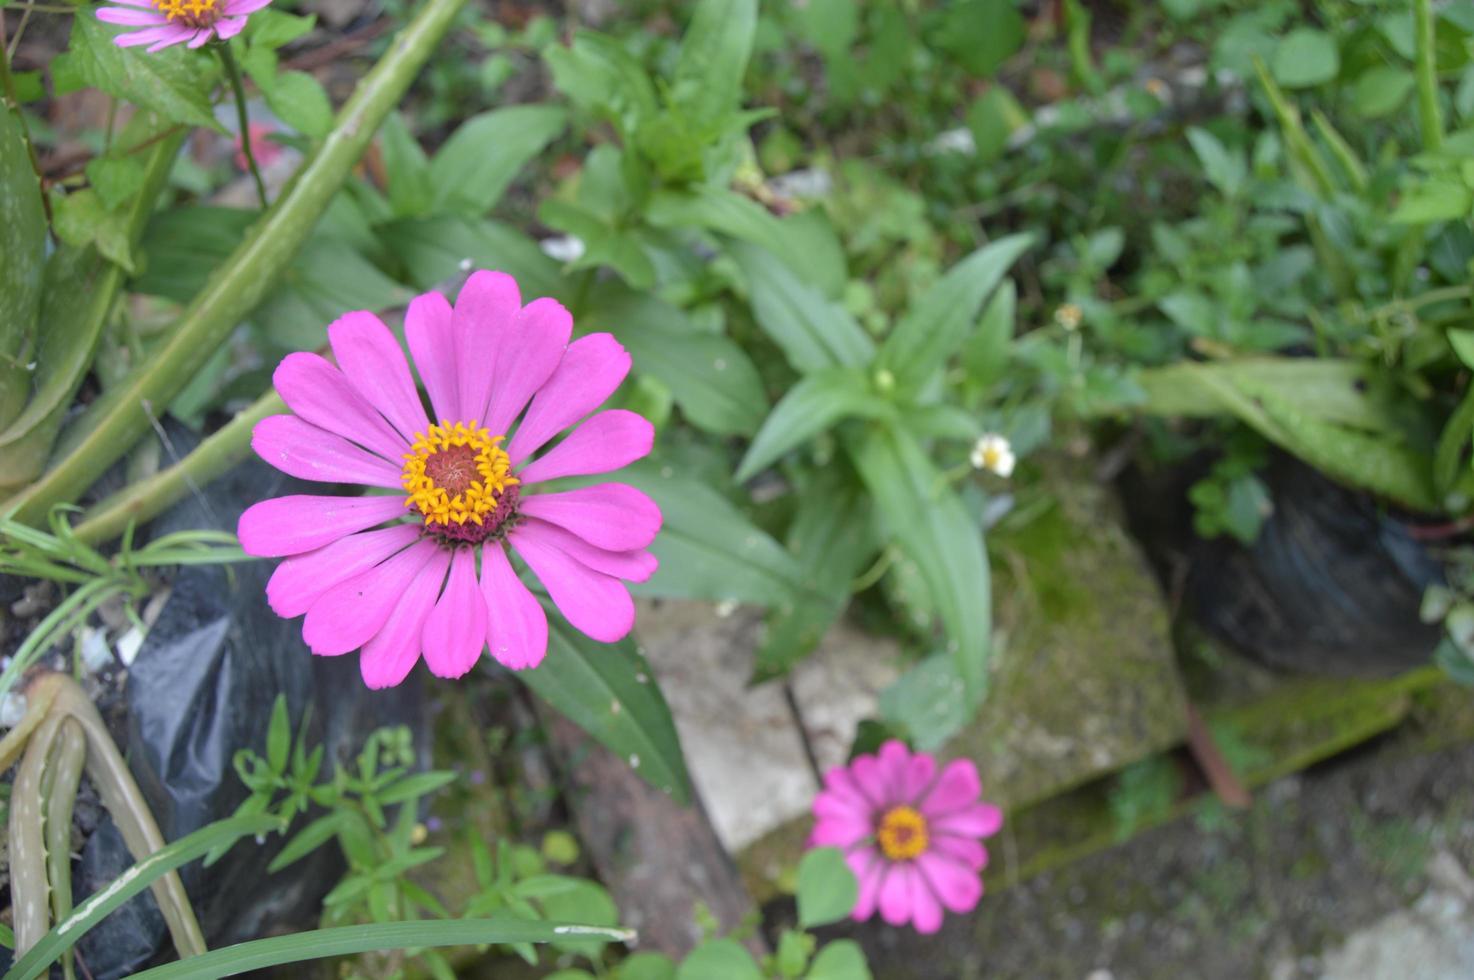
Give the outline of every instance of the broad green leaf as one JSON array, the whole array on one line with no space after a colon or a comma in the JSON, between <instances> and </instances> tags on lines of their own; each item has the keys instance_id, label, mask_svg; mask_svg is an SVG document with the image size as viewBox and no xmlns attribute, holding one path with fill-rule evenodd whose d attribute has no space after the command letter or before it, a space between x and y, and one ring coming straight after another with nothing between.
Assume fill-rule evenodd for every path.
<instances>
[{"instance_id":1,"label":"broad green leaf","mask_svg":"<svg viewBox=\"0 0 1474 980\"><path fill-rule=\"evenodd\" d=\"M411 296L409 291L382 272L364 256L340 241L315 236L301 250L294 262L281 276L276 292L251 314L251 319L278 345L289 350L313 350L325 343L327 326L345 313L356 310L381 310L408 302Z\"/></svg>"},{"instance_id":2,"label":"broad green leaf","mask_svg":"<svg viewBox=\"0 0 1474 980\"><path fill-rule=\"evenodd\" d=\"M819 951L806 975L806 980L871 980L871 974L862 948L854 940L837 940L826 945Z\"/></svg>"},{"instance_id":3,"label":"broad green leaf","mask_svg":"<svg viewBox=\"0 0 1474 980\"><path fill-rule=\"evenodd\" d=\"M375 951L475 945L554 942L573 936L596 937L604 941L630 942L635 935L631 930L507 917L498 919L390 922L330 928L246 942L213 950L200 956L133 974L137 980L212 980L276 966Z\"/></svg>"},{"instance_id":4,"label":"broad green leaf","mask_svg":"<svg viewBox=\"0 0 1474 980\"><path fill-rule=\"evenodd\" d=\"M991 649L991 606L989 575L982 529L912 437L882 424L847 442L852 459L894 541L917 566L946 629L948 649L963 680L970 707L979 703L984 692Z\"/></svg>"},{"instance_id":5,"label":"broad green leaf","mask_svg":"<svg viewBox=\"0 0 1474 980\"><path fill-rule=\"evenodd\" d=\"M135 155L121 156L98 156L88 163L86 172L89 184L98 194L104 206L110 209L118 207L142 189L145 178L144 162Z\"/></svg>"},{"instance_id":6,"label":"broad green leaf","mask_svg":"<svg viewBox=\"0 0 1474 980\"><path fill-rule=\"evenodd\" d=\"M31 388L30 373L27 367L32 357L41 300L47 229L40 186L31 161L21 124L16 113L0 105L0 256L4 257L0 264L0 432L10 425L25 405ZM0 465L0 485L5 482L4 467Z\"/></svg>"},{"instance_id":7,"label":"broad green leaf","mask_svg":"<svg viewBox=\"0 0 1474 980\"><path fill-rule=\"evenodd\" d=\"M380 147L387 178L389 199L396 217L417 217L431 214L434 195L431 184L430 165L419 143L400 114L395 111L387 117L380 131Z\"/></svg>"},{"instance_id":8,"label":"broad green leaf","mask_svg":"<svg viewBox=\"0 0 1474 980\"><path fill-rule=\"evenodd\" d=\"M549 609L548 654L536 669L517 672L516 676L549 704L628 764L653 786L670 794L681 805L689 799L688 776L671 714L649 667L631 639L605 645L589 639L566 624L554 609Z\"/></svg>"},{"instance_id":9,"label":"broad green leaf","mask_svg":"<svg viewBox=\"0 0 1474 980\"><path fill-rule=\"evenodd\" d=\"M759 325L784 352L792 367L804 373L838 366L863 367L874 357L875 347L869 336L843 307L826 299L819 291L802 281L782 259L766 249L748 244L733 244L731 252L747 279L750 302Z\"/></svg>"},{"instance_id":10,"label":"broad green leaf","mask_svg":"<svg viewBox=\"0 0 1474 980\"><path fill-rule=\"evenodd\" d=\"M841 921L851 913L858 897L858 881L846 861L842 850L835 847L823 847L807 851L799 863L797 878L797 901L799 926L805 930Z\"/></svg>"},{"instance_id":11,"label":"broad green leaf","mask_svg":"<svg viewBox=\"0 0 1474 980\"><path fill-rule=\"evenodd\" d=\"M148 54L140 47L120 48L113 41L118 31L90 16L77 16L73 18L69 66L86 83L127 102L174 122L224 131L211 109L210 97L216 77L214 62L204 54L176 46Z\"/></svg>"},{"instance_id":12,"label":"broad green leaf","mask_svg":"<svg viewBox=\"0 0 1474 980\"><path fill-rule=\"evenodd\" d=\"M1386 64L1373 66L1359 76L1353 88L1352 101L1358 113L1366 118L1378 118L1394 112L1403 105L1414 88L1415 80L1413 73L1405 68Z\"/></svg>"},{"instance_id":13,"label":"broad green leaf","mask_svg":"<svg viewBox=\"0 0 1474 980\"><path fill-rule=\"evenodd\" d=\"M1012 280L1004 280L985 308L975 332L963 348L962 362L970 383L985 388L1002 378L1006 372L1010 361L1010 351L1014 335L1017 298L1017 290Z\"/></svg>"},{"instance_id":14,"label":"broad green leaf","mask_svg":"<svg viewBox=\"0 0 1474 980\"><path fill-rule=\"evenodd\" d=\"M591 32L578 32L570 48L552 44L543 51L543 57L551 70L555 86L583 109L608 116L627 139L658 111L655 89L640 63L614 39Z\"/></svg>"},{"instance_id":15,"label":"broad green leaf","mask_svg":"<svg viewBox=\"0 0 1474 980\"><path fill-rule=\"evenodd\" d=\"M579 326L588 330L609 330L630 351L635 371L658 379L668 387L687 418L697 427L716 434L749 434L757 430L769 406L760 377L744 349L724 336L699 331L682 311L647 293L639 293L612 282L596 289Z\"/></svg>"},{"instance_id":16,"label":"broad green leaf","mask_svg":"<svg viewBox=\"0 0 1474 980\"><path fill-rule=\"evenodd\" d=\"M948 5L938 25L933 43L956 58L972 75L989 77L1022 46L1026 33L1026 23L1012 0L959 0Z\"/></svg>"},{"instance_id":17,"label":"broad green leaf","mask_svg":"<svg viewBox=\"0 0 1474 980\"><path fill-rule=\"evenodd\" d=\"M619 912L608 892L597 883L585 879L563 876L547 875L543 878L561 878L564 888L548 891L537 898L547 918L563 921L574 921L591 925L614 927L618 925ZM561 938L553 941L557 948L593 959L597 958L608 940L600 938Z\"/></svg>"},{"instance_id":18,"label":"broad green leaf","mask_svg":"<svg viewBox=\"0 0 1474 980\"><path fill-rule=\"evenodd\" d=\"M566 113L559 107L547 105L520 105L495 110L475 116L460 125L436 154L429 168L434 211L462 216L478 216L486 213L496 204L523 167L561 133L566 124Z\"/></svg>"},{"instance_id":19,"label":"broad green leaf","mask_svg":"<svg viewBox=\"0 0 1474 980\"><path fill-rule=\"evenodd\" d=\"M1271 63L1271 70L1276 81L1288 88L1305 88L1331 81L1339 73L1340 62L1335 40L1326 32L1312 28L1297 28L1283 37L1276 48Z\"/></svg>"},{"instance_id":20,"label":"broad green leaf","mask_svg":"<svg viewBox=\"0 0 1474 980\"><path fill-rule=\"evenodd\" d=\"M733 939L716 939L704 943L689 954L674 975L677 980L764 980L764 975L745 948Z\"/></svg>"},{"instance_id":21,"label":"broad green leaf","mask_svg":"<svg viewBox=\"0 0 1474 980\"><path fill-rule=\"evenodd\" d=\"M566 290L570 284L560 276L558 264L542 252L534 241L515 228L495 221L474 221L443 215L429 218L395 221L382 228L382 241L406 267L409 280L422 289L434 288L461 273L463 263L469 263L469 267L502 270L515 277L525 298L548 296L568 301Z\"/></svg>"},{"instance_id":22,"label":"broad green leaf","mask_svg":"<svg viewBox=\"0 0 1474 980\"><path fill-rule=\"evenodd\" d=\"M136 270L129 239L127 214L123 209L109 210L96 190L82 189L65 195L53 197L54 229L58 238L67 244L77 248L87 248L93 246L107 258L131 273Z\"/></svg>"},{"instance_id":23,"label":"broad green leaf","mask_svg":"<svg viewBox=\"0 0 1474 980\"><path fill-rule=\"evenodd\" d=\"M789 451L847 418L872 418L885 417L894 413L894 406L874 392L866 375L856 368L838 367L822 369L807 375L788 391L771 412L754 438L736 473L737 482L745 482Z\"/></svg>"},{"instance_id":24,"label":"broad green leaf","mask_svg":"<svg viewBox=\"0 0 1474 980\"><path fill-rule=\"evenodd\" d=\"M1187 131L1187 137L1208 181L1225 196L1234 197L1240 192L1248 175L1248 168L1242 153L1230 150L1208 130L1198 127L1190 127Z\"/></svg>"},{"instance_id":25,"label":"broad green leaf","mask_svg":"<svg viewBox=\"0 0 1474 980\"><path fill-rule=\"evenodd\" d=\"M310 32L316 21L315 15L297 16L269 7L258 11L249 18L244 33L253 46L275 49L300 38Z\"/></svg>"},{"instance_id":26,"label":"broad green leaf","mask_svg":"<svg viewBox=\"0 0 1474 980\"><path fill-rule=\"evenodd\" d=\"M878 704L881 716L904 732L918 750L930 752L940 749L972 719L955 658L939 652L931 655L912 666L881 693Z\"/></svg>"},{"instance_id":27,"label":"broad green leaf","mask_svg":"<svg viewBox=\"0 0 1474 980\"><path fill-rule=\"evenodd\" d=\"M682 42L672 81L671 99L689 117L697 119L715 119L736 108L741 98L743 78L752 47L757 18L757 0L700 0Z\"/></svg>"},{"instance_id":28,"label":"broad green leaf","mask_svg":"<svg viewBox=\"0 0 1474 980\"><path fill-rule=\"evenodd\" d=\"M323 137L332 128L333 114L331 102L321 84L311 75L298 71L281 72L264 92L268 105L282 121L303 134L315 139Z\"/></svg>"},{"instance_id":29,"label":"broad green leaf","mask_svg":"<svg viewBox=\"0 0 1474 980\"><path fill-rule=\"evenodd\" d=\"M48 972L48 967L109 913L168 873L201 856L214 847L233 842L244 836L264 833L277 827L279 822L274 816L257 815L228 818L208 825L164 847L135 864L109 886L97 892L74 909L71 915L54 927L5 973L3 980L31 980Z\"/></svg>"},{"instance_id":30,"label":"broad green leaf","mask_svg":"<svg viewBox=\"0 0 1474 980\"><path fill-rule=\"evenodd\" d=\"M302 830L295 834L267 866L267 874L273 874L305 857L337 835L345 819L342 812L336 811L311 821Z\"/></svg>"},{"instance_id":31,"label":"broad green leaf","mask_svg":"<svg viewBox=\"0 0 1474 980\"><path fill-rule=\"evenodd\" d=\"M1423 224L1466 219L1474 205L1474 196L1468 186L1461 182L1443 179L1427 179L1415 183L1404 193L1390 217L1393 222L1409 224Z\"/></svg>"},{"instance_id":32,"label":"broad green leaf","mask_svg":"<svg viewBox=\"0 0 1474 980\"><path fill-rule=\"evenodd\" d=\"M659 953L643 952L634 955L618 963L616 977L620 980L674 980L676 965L667 957Z\"/></svg>"},{"instance_id":33,"label":"broad green leaf","mask_svg":"<svg viewBox=\"0 0 1474 980\"><path fill-rule=\"evenodd\" d=\"M1013 133L1029 122L1029 115L1005 85L993 85L969 107L966 119L967 125L973 136L976 153L982 162L991 162L1002 156Z\"/></svg>"},{"instance_id":34,"label":"broad green leaf","mask_svg":"<svg viewBox=\"0 0 1474 980\"><path fill-rule=\"evenodd\" d=\"M967 339L984 304L999 285L1012 265L1033 243L1032 235L1020 234L1001 239L976 251L951 268L907 313L894 328L881 349L878 364L892 373L899 388L904 391L914 391L920 388Z\"/></svg>"},{"instance_id":35,"label":"broad green leaf","mask_svg":"<svg viewBox=\"0 0 1474 980\"><path fill-rule=\"evenodd\" d=\"M1447 338L1456 355L1464 366L1474 369L1474 330L1466 329L1452 329L1448 331Z\"/></svg>"},{"instance_id":36,"label":"broad green leaf","mask_svg":"<svg viewBox=\"0 0 1474 980\"><path fill-rule=\"evenodd\" d=\"M649 596L739 601L771 606L823 600L788 551L752 523L726 499L698 479L649 461L621 470L619 478L646 491L659 503L665 520L661 532L650 548L660 562L660 568L648 582L632 586L632 592Z\"/></svg>"}]
</instances>

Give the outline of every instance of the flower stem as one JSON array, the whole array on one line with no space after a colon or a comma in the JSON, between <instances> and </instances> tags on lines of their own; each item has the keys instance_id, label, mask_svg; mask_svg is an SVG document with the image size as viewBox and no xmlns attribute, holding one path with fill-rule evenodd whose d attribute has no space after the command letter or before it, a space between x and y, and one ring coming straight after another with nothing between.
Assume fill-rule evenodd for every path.
<instances>
[{"instance_id":1,"label":"flower stem","mask_svg":"<svg viewBox=\"0 0 1474 980\"><path fill-rule=\"evenodd\" d=\"M75 499L151 427L153 414L164 410L236 326L270 293L309 235L385 118L403 95L451 25L467 0L426 0L416 18L403 29L340 112L336 124L284 192L247 233L243 241L210 278L153 355L95 402L63 435L58 458L38 480L0 505L0 512L13 507L15 520L32 525L42 521L54 503Z\"/></svg>"},{"instance_id":2,"label":"flower stem","mask_svg":"<svg viewBox=\"0 0 1474 980\"><path fill-rule=\"evenodd\" d=\"M241 74L229 43L225 42L217 45L217 51L232 89L237 110L239 132L243 155L255 184L261 206L264 210L268 205L265 187L252 149L247 104Z\"/></svg>"},{"instance_id":3,"label":"flower stem","mask_svg":"<svg viewBox=\"0 0 1474 980\"><path fill-rule=\"evenodd\" d=\"M1430 0L1416 0L1414 7L1415 29L1415 74L1417 86L1419 115L1424 148L1427 152L1436 153L1442 149L1443 135L1441 116L1438 98L1435 56L1435 27Z\"/></svg>"}]
</instances>

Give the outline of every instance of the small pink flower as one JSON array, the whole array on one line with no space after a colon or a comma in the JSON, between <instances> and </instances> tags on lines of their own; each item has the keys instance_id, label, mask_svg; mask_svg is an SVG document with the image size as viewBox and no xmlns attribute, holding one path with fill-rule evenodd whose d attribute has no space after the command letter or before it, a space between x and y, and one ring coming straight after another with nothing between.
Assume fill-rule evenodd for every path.
<instances>
[{"instance_id":1,"label":"small pink flower","mask_svg":"<svg viewBox=\"0 0 1474 980\"><path fill-rule=\"evenodd\" d=\"M120 48L147 44L150 53L186 41L189 48L198 48L214 37L224 40L235 36L244 28L248 15L268 5L272 0L111 0L116 6L103 6L96 12L99 20L138 29L119 34L114 41Z\"/></svg>"},{"instance_id":2,"label":"small pink flower","mask_svg":"<svg viewBox=\"0 0 1474 980\"><path fill-rule=\"evenodd\" d=\"M348 313L327 328L337 366L314 353L290 353L273 374L276 390L295 414L264 418L253 430L252 447L265 461L293 477L390 489L391 495L281 497L254 504L241 516L237 530L244 551L257 556L287 556L267 584L268 603L283 618L305 615L303 637L314 654L339 655L361 648L360 671L369 688L400 684L423 654L431 673L452 679L470 671L488 644L493 658L513 670L536 666L546 654L548 625L542 606L511 568L505 546L519 553L571 625L599 642L617 642L633 628L634 606L624 581L645 581L658 564L646 549L661 528L662 514L649 496L623 483L602 483L556 492L539 491L544 480L611 472L649 454L654 429L646 419L624 409L594 412L623 381L631 358L610 333L589 334L569 344L573 323L568 310L549 298L522 305L516 281L504 273L480 271L470 277L453 306L437 291L415 297L404 318L407 344L439 424L430 423L406 358L390 329L369 312ZM539 454L552 439L581 420L564 439Z\"/></svg>"},{"instance_id":3,"label":"small pink flower","mask_svg":"<svg viewBox=\"0 0 1474 980\"><path fill-rule=\"evenodd\" d=\"M878 755L859 755L846 767L834 767L824 776L825 787L812 804L816 822L808 846L844 848L849 865L859 879L859 894L852 916L857 922L870 918L878 908L883 920L896 927L911 922L920 934L935 933L941 926L944 909L965 914L976 906L984 891L979 873L987 862L987 851L979 840L997 833L1003 821L1000 809L981 800L981 786L975 765L968 759L953 760L938 773L933 755L910 752L902 742L893 740L883 744Z\"/></svg>"},{"instance_id":4,"label":"small pink flower","mask_svg":"<svg viewBox=\"0 0 1474 980\"><path fill-rule=\"evenodd\" d=\"M271 166L273 162L280 158L285 149L280 144L266 138L276 130L270 124L251 122L248 127L250 148L257 164L263 170ZM238 170L245 172L249 170L249 163L244 153L241 136L238 132L233 139L234 152L233 161Z\"/></svg>"}]
</instances>

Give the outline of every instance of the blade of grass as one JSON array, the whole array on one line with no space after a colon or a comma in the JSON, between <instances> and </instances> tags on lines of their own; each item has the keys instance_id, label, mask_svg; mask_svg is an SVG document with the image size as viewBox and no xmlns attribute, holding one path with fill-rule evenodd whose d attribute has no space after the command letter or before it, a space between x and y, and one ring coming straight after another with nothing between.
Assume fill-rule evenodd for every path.
<instances>
[{"instance_id":1,"label":"blade of grass","mask_svg":"<svg viewBox=\"0 0 1474 980\"><path fill-rule=\"evenodd\" d=\"M47 876L50 883L51 912L54 921L64 921L73 911L70 846L72 820L75 802L86 757L86 737L80 726L73 718L63 718L48 760L42 791L45 813L45 833ZM67 949L62 963L65 980L75 980L73 951Z\"/></svg>"}]
</instances>

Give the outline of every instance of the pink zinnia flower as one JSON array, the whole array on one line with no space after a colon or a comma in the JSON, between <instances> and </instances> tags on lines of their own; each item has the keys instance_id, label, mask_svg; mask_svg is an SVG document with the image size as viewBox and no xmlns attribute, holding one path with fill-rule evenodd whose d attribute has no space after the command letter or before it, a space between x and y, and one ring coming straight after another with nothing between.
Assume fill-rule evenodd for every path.
<instances>
[{"instance_id":1,"label":"pink zinnia flower","mask_svg":"<svg viewBox=\"0 0 1474 980\"><path fill-rule=\"evenodd\" d=\"M987 851L979 840L997 833L1003 818L998 807L980 800L981 788L976 766L968 759L953 760L938 773L933 755L910 752L900 741L885 742L878 755L859 755L847 767L833 767L825 776L825 787L812 804L817 823L809 840L810 847L841 847L859 881L859 894L852 916L857 922L870 918L878 907L883 920L897 926L911 922L920 933L934 933L941 927L944 909L965 914L976 906L984 892L979 872L987 864Z\"/></svg>"},{"instance_id":2,"label":"pink zinnia flower","mask_svg":"<svg viewBox=\"0 0 1474 980\"><path fill-rule=\"evenodd\" d=\"M258 166L263 169L270 167L285 151L281 144L266 138L276 130L270 124L251 122L248 127L249 147ZM245 172L249 170L249 163L245 154L241 135L237 133L233 140L234 151L233 162L238 170Z\"/></svg>"},{"instance_id":3,"label":"pink zinnia flower","mask_svg":"<svg viewBox=\"0 0 1474 980\"><path fill-rule=\"evenodd\" d=\"M586 335L570 344L572 315L551 298L523 305L512 277L485 271L472 274L453 307L436 291L414 298L405 317L405 338L439 424L430 424L406 358L391 331L370 312L348 313L327 328L336 366L314 353L290 353L273 374L276 390L295 414L267 417L254 428L252 446L265 461L293 477L393 489L392 495L336 496L294 495L259 502L242 514L237 532L245 552L261 556L287 556L267 584L268 603L282 617L305 615L303 637L314 654L337 655L361 648L360 671L369 688L382 688L402 682L422 654L432 674L454 678L468 673L488 644L495 659L512 669L534 667L546 654L547 622L542 606L511 568L505 546L518 552L572 626L602 643L621 640L634 624L634 604L623 581L647 580L658 562L646 549L661 527L661 513L649 496L623 483L602 483L559 492L537 492L545 480L610 472L647 455L654 427L642 417L622 409L593 413L621 383L631 366L628 352L608 333ZM590 416L547 452L538 451L585 416Z\"/></svg>"},{"instance_id":4,"label":"pink zinnia flower","mask_svg":"<svg viewBox=\"0 0 1474 980\"><path fill-rule=\"evenodd\" d=\"M268 5L272 0L112 0L117 6L102 6L96 16L104 22L138 28L118 35L114 41L120 48L147 44L150 53L186 41L189 48L198 48L214 37L224 40L236 35L244 28L248 15Z\"/></svg>"}]
</instances>

